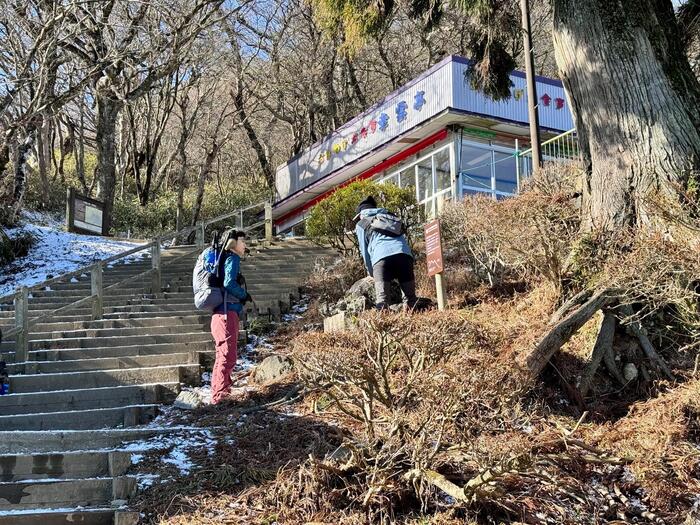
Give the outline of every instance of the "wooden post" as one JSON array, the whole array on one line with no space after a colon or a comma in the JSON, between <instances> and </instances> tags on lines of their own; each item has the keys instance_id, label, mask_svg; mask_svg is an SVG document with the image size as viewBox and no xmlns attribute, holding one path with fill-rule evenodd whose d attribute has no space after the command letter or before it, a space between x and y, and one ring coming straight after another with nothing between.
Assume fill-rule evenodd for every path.
<instances>
[{"instance_id":1,"label":"wooden post","mask_svg":"<svg viewBox=\"0 0 700 525\"><path fill-rule=\"evenodd\" d=\"M152 278L151 293L160 293L162 285L161 278L161 254L160 239L156 238L153 242L151 247L152 263L152 267L153 271Z\"/></svg>"},{"instance_id":2,"label":"wooden post","mask_svg":"<svg viewBox=\"0 0 700 525\"><path fill-rule=\"evenodd\" d=\"M201 250L204 249L205 227L204 221L197 225L196 234L196 247Z\"/></svg>"},{"instance_id":3,"label":"wooden post","mask_svg":"<svg viewBox=\"0 0 700 525\"><path fill-rule=\"evenodd\" d=\"M28 288L24 285L17 293L15 297L15 327L21 330L16 334L15 353L15 363L24 363L28 360L29 338L29 333L28 325L29 321L28 308Z\"/></svg>"},{"instance_id":4,"label":"wooden post","mask_svg":"<svg viewBox=\"0 0 700 525\"><path fill-rule=\"evenodd\" d=\"M444 268L441 240L441 233L439 219L435 219L424 226L424 231L426 255L426 259L428 270L428 276L433 276L435 277L438 306L439 310L444 310L447 304L446 297L442 275Z\"/></svg>"},{"instance_id":5,"label":"wooden post","mask_svg":"<svg viewBox=\"0 0 700 525\"><path fill-rule=\"evenodd\" d=\"M67 191L66 208L66 231L70 232L73 231L72 227L74 219L74 215L73 196L74 192L73 188L68 187Z\"/></svg>"},{"instance_id":6,"label":"wooden post","mask_svg":"<svg viewBox=\"0 0 700 525\"><path fill-rule=\"evenodd\" d=\"M447 300L446 302L446 297L444 285L442 272L435 274L435 279L437 295L438 310L444 310L446 306Z\"/></svg>"},{"instance_id":7,"label":"wooden post","mask_svg":"<svg viewBox=\"0 0 700 525\"><path fill-rule=\"evenodd\" d=\"M101 262L96 262L91 269L91 294L97 297L93 300L92 317L94 320L103 318L104 308L103 277L103 267Z\"/></svg>"},{"instance_id":8,"label":"wooden post","mask_svg":"<svg viewBox=\"0 0 700 525\"><path fill-rule=\"evenodd\" d=\"M538 171L541 166L542 161L542 157L540 145L540 138L537 91L536 86L535 75L534 54L532 48L532 41L529 2L528 0L520 0L524 46L524 50L526 70L526 78L528 101L529 122L531 141L531 152L533 173Z\"/></svg>"},{"instance_id":9,"label":"wooden post","mask_svg":"<svg viewBox=\"0 0 700 525\"><path fill-rule=\"evenodd\" d=\"M271 202L265 202L265 238L267 241L271 241L273 236L273 225L272 210L272 206Z\"/></svg>"}]
</instances>

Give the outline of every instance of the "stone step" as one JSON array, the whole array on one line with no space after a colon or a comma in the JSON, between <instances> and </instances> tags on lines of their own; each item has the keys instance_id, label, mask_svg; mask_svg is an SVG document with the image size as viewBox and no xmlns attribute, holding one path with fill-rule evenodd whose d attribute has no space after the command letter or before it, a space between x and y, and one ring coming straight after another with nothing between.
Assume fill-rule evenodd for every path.
<instances>
[{"instance_id":1,"label":"stone step","mask_svg":"<svg viewBox=\"0 0 700 525\"><path fill-rule=\"evenodd\" d=\"M110 370L73 372L46 374L31 374L10 376L10 392L17 393L42 392L61 390L69 390L154 383L167 383L178 382L195 385L201 384L200 364Z\"/></svg>"},{"instance_id":2,"label":"stone step","mask_svg":"<svg viewBox=\"0 0 700 525\"><path fill-rule=\"evenodd\" d=\"M136 525L138 521L138 513L118 511L110 508L95 508L91 509L77 508L71 506L71 510L61 510L45 511L39 510L35 512L28 511L20 513L16 511L4 515L0 509L0 525ZM130 515L126 521L122 516Z\"/></svg>"},{"instance_id":3,"label":"stone step","mask_svg":"<svg viewBox=\"0 0 700 525\"><path fill-rule=\"evenodd\" d=\"M131 305L109 306L104 308L105 317L108 319L110 314L128 313L146 313L185 312L190 315L199 312L194 306L194 304L189 302L181 304L147 305ZM61 315L59 319L70 319L74 317L81 317L90 316L92 312L92 307L82 307L71 311ZM40 309L30 309L29 316L30 319L50 314L57 308L55 307L44 307ZM14 311L4 311L0 313L0 319L14 319ZM189 305L190 309L182 308ZM4 324L8 324L10 322L6 320ZM77 320L85 320L81 318ZM1 320L0 324L4 323Z\"/></svg>"},{"instance_id":4,"label":"stone step","mask_svg":"<svg viewBox=\"0 0 700 525\"><path fill-rule=\"evenodd\" d=\"M130 405L118 407L71 411L30 413L17 415L0 416L0 427L7 430L32 431L78 430L85 430L120 427L131 427L148 423L154 419L158 413L159 405Z\"/></svg>"},{"instance_id":5,"label":"stone step","mask_svg":"<svg viewBox=\"0 0 700 525\"><path fill-rule=\"evenodd\" d=\"M97 328L120 328L158 326L176 326L184 324L195 324L204 323L208 325L211 315L203 311L197 311L197 313L186 312L181 315L174 315L169 312L161 316L129 317L109 318L94 320L90 319L71 321L60 321L39 323L32 328L32 332L42 333L65 330L73 330ZM6 323L0 323L0 327L4 330L8 329L14 325Z\"/></svg>"},{"instance_id":6,"label":"stone step","mask_svg":"<svg viewBox=\"0 0 700 525\"><path fill-rule=\"evenodd\" d=\"M262 252L244 258L241 262L241 266L254 266L260 264L273 264L293 266L303 263L311 263L328 255L323 253L283 252L268 254ZM108 277L121 277L139 274L152 269L152 261L148 259L127 265L108 267L103 268L103 276ZM161 271L172 274L193 269L197 259L193 257L161 261ZM88 274L84 274L79 277L75 277L69 280L59 282L72 282L90 279Z\"/></svg>"},{"instance_id":7,"label":"stone step","mask_svg":"<svg viewBox=\"0 0 700 525\"><path fill-rule=\"evenodd\" d=\"M177 289L151 296L151 294L113 297L104 297L103 302L103 307L112 307L124 305L155 304L193 304L194 296L191 285L177 285ZM298 286L286 283L269 282L264 284L248 285L247 289L251 294L273 296L280 294L298 291ZM30 302L30 310L53 310L84 298L84 296L40 298Z\"/></svg>"},{"instance_id":8,"label":"stone step","mask_svg":"<svg viewBox=\"0 0 700 525\"><path fill-rule=\"evenodd\" d=\"M211 315L201 310L196 310L192 304L192 308L177 310L163 310L153 309L152 311L132 312L111 312L105 313L104 319L110 320L115 319L123 320L130 319L145 319L167 317L177 317L197 315Z\"/></svg>"},{"instance_id":9,"label":"stone step","mask_svg":"<svg viewBox=\"0 0 700 525\"><path fill-rule=\"evenodd\" d=\"M41 431L0 431L0 454L41 453L53 453L86 450L119 449L124 447L125 443L149 439L156 436L164 436L171 435L175 432L190 430L202 430L189 427L168 426L170 427L141 427L122 429L81 430L47 432ZM135 448L130 444L130 450Z\"/></svg>"},{"instance_id":10,"label":"stone step","mask_svg":"<svg viewBox=\"0 0 700 525\"><path fill-rule=\"evenodd\" d=\"M210 352L183 352L138 356L112 357L105 357L86 359L31 362L20 365L8 365L9 373L15 373L22 371L32 374L43 374L97 370L110 370L134 368L144 368L162 366L173 366L183 364L201 363L204 353L210 354L208 361L212 361L214 354L214 346L212 343ZM20 366L24 367L20 370L16 369Z\"/></svg>"},{"instance_id":11,"label":"stone step","mask_svg":"<svg viewBox=\"0 0 700 525\"><path fill-rule=\"evenodd\" d=\"M182 343L211 341L211 335L200 328L197 331L188 333L172 333L149 335L134 335L98 337L84 337L53 339L45 339L30 341L30 351L38 350L86 348L113 346L126 346L169 343L175 345Z\"/></svg>"},{"instance_id":12,"label":"stone step","mask_svg":"<svg viewBox=\"0 0 700 525\"><path fill-rule=\"evenodd\" d=\"M45 508L53 509L65 507L86 506L104 506L116 499L128 499L136 490L137 482L135 477L122 476L117 478L95 478L87 480L29 480L25 481L0 483L0 503L2 510L36 509Z\"/></svg>"},{"instance_id":13,"label":"stone step","mask_svg":"<svg viewBox=\"0 0 700 525\"><path fill-rule=\"evenodd\" d=\"M175 399L180 390L179 381L159 384L144 384L98 388L14 394L0 396L0 414L7 415L30 413L69 411L119 407L130 405L145 405L170 403Z\"/></svg>"},{"instance_id":14,"label":"stone step","mask_svg":"<svg viewBox=\"0 0 700 525\"><path fill-rule=\"evenodd\" d=\"M28 480L55 479L80 479L100 477L116 477L124 475L131 465L131 453L123 451L82 451L76 452L45 454L26 454L0 455L0 482L16 482Z\"/></svg>"},{"instance_id":15,"label":"stone step","mask_svg":"<svg viewBox=\"0 0 700 525\"><path fill-rule=\"evenodd\" d=\"M43 350L29 352L29 363L36 361L71 361L83 359L94 359L112 357L122 357L191 352L210 352L214 347L213 338L207 341L199 342L182 343L175 345L168 343L141 345L119 346L112 346L89 348ZM245 335L239 333L239 344L243 344Z\"/></svg>"},{"instance_id":16,"label":"stone step","mask_svg":"<svg viewBox=\"0 0 700 525\"><path fill-rule=\"evenodd\" d=\"M186 333L193 333L197 331L209 330L209 323L207 318L206 327L204 322L193 324L135 327L94 328L67 330L55 330L43 332L37 332L31 331L30 336L30 340L52 339L65 338L97 338L119 336L126 336L147 334L150 335L169 334Z\"/></svg>"},{"instance_id":17,"label":"stone step","mask_svg":"<svg viewBox=\"0 0 700 525\"><path fill-rule=\"evenodd\" d=\"M282 281L287 280L302 279L313 272L313 266L309 263L297 263L293 265L282 265L272 262L268 264L242 267L241 270L247 281L252 283L261 282L269 278ZM53 296L60 296L63 292L81 291L83 296L87 296L91 286L90 281L80 281L76 283L60 283L52 285L49 290L44 289L33 291L30 298ZM125 291L142 294L145 289L150 287L152 276L144 277L107 291L108 296L118 291ZM167 288L167 283L177 279L192 282L192 266L187 269L173 274L166 273L162 274L162 282ZM113 279L103 279L104 288L122 281L131 275L125 276Z\"/></svg>"}]
</instances>

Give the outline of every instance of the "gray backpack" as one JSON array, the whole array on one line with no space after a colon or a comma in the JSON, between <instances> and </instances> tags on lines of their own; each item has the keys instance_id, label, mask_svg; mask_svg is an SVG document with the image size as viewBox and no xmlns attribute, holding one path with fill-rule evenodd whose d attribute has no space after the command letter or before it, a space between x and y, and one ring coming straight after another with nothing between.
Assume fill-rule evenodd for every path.
<instances>
[{"instance_id":1,"label":"gray backpack","mask_svg":"<svg viewBox=\"0 0 700 525\"><path fill-rule=\"evenodd\" d=\"M359 224L365 231L366 237L369 238L369 233L373 231L391 237L399 237L405 233L405 228L403 223L399 217L389 213L380 212L371 217L365 217L360 220Z\"/></svg>"},{"instance_id":2,"label":"gray backpack","mask_svg":"<svg viewBox=\"0 0 700 525\"><path fill-rule=\"evenodd\" d=\"M219 275L221 268L221 258L222 254L212 247L203 251L198 258L193 271L193 281L194 303L197 308L212 313L222 304L226 301L226 295L223 285L223 276Z\"/></svg>"}]
</instances>

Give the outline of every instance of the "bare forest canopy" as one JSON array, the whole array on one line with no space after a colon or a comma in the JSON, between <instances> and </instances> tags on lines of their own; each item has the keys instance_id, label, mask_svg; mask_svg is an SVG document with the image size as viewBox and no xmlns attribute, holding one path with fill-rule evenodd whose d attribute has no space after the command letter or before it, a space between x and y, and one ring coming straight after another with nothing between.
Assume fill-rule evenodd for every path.
<instances>
[{"instance_id":1,"label":"bare forest canopy","mask_svg":"<svg viewBox=\"0 0 700 525\"><path fill-rule=\"evenodd\" d=\"M110 220L114 214L118 228L183 226L216 211L263 198L274 189L274 168L450 53L474 57L473 82L498 98L508 71L523 64L519 4L516 0L487 0L455 2L342 2L283 0L112 0L45 2L7 0L0 10L0 223L12 224L23 207L61 209L67 185L106 202ZM590 162L585 188L592 223L644 222L642 189L687 186L697 165L699 88L684 54L687 50L697 68L698 2L685 2L675 14L670 0L642 8L634 1L603 9L600 3L530 0L537 73L563 78L576 114L577 127ZM608 197L598 199L602 183L613 171L620 180ZM634 89L639 86L657 86L657 91ZM129 224L138 215L146 225ZM639 70L655 78L639 78Z\"/></svg>"},{"instance_id":2,"label":"bare forest canopy","mask_svg":"<svg viewBox=\"0 0 700 525\"><path fill-rule=\"evenodd\" d=\"M137 215L154 204L171 212L177 207L177 227L196 222L206 212L208 199L260 200L273 188L275 167L449 54L469 54L473 19L457 7L443 14L440 25L427 30L424 22L411 16L410 5L399 6L367 45L350 53L340 37L323 32L323 19L309 2L294 0L219 0L137 1L113 0L45 2L17 2L7 0L0 9L0 191L3 224L13 223L22 207L61 209L67 185L93 197L114 203L119 226L128 226L120 217ZM537 0L533 6L538 73L555 76L551 38L552 13L547 1ZM509 52L520 58L520 40L515 39Z\"/></svg>"}]
</instances>

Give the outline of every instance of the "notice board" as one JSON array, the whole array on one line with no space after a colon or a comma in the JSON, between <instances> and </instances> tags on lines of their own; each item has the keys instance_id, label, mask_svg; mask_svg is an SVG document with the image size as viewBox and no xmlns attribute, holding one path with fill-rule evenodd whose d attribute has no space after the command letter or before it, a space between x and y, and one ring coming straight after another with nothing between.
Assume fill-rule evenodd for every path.
<instances>
[{"instance_id":1,"label":"notice board","mask_svg":"<svg viewBox=\"0 0 700 525\"><path fill-rule=\"evenodd\" d=\"M427 263L428 275L432 276L443 272L443 258L441 240L440 224L438 218L424 225L425 246Z\"/></svg>"},{"instance_id":2,"label":"notice board","mask_svg":"<svg viewBox=\"0 0 700 525\"><path fill-rule=\"evenodd\" d=\"M68 231L73 232L90 234L105 235L104 214L104 203L100 201L75 193L74 189L69 189L67 197L67 209L66 218Z\"/></svg>"}]
</instances>

